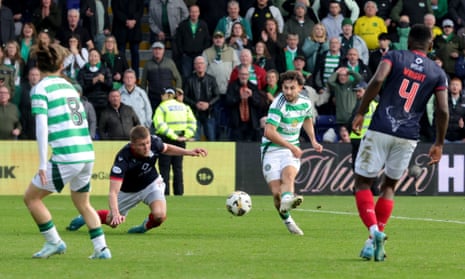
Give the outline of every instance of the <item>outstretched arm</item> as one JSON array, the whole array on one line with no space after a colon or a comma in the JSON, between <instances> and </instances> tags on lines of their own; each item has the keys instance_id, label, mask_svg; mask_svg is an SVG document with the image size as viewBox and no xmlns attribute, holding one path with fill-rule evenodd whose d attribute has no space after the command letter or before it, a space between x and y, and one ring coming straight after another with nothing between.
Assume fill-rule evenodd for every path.
<instances>
[{"instance_id":1,"label":"outstretched arm","mask_svg":"<svg viewBox=\"0 0 465 279\"><path fill-rule=\"evenodd\" d=\"M168 144L166 144L167 147L163 153L164 154L174 156L192 156L197 157L202 156L200 157L205 157L208 155L208 151L206 149L202 148L195 148L190 150L179 147L174 145Z\"/></svg>"}]
</instances>

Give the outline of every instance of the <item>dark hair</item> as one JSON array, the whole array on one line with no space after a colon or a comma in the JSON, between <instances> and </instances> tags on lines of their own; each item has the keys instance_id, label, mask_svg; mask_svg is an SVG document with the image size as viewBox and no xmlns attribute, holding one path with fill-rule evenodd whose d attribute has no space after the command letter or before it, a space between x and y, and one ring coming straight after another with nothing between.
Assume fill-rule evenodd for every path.
<instances>
[{"instance_id":1,"label":"dark hair","mask_svg":"<svg viewBox=\"0 0 465 279\"><path fill-rule=\"evenodd\" d=\"M35 26L32 22L28 21L24 22L21 28L21 31L19 36L20 42L24 37L23 32L25 28L26 27L30 27L33 31L32 36L33 44L36 40L37 34L38 34Z\"/></svg>"},{"instance_id":2,"label":"dark hair","mask_svg":"<svg viewBox=\"0 0 465 279\"><path fill-rule=\"evenodd\" d=\"M54 73L60 70L63 64L64 59L67 55L66 49L61 46L57 44L51 44L47 46L43 45L43 43L39 41L38 48L36 53L37 59L37 66L41 72Z\"/></svg>"},{"instance_id":3,"label":"dark hair","mask_svg":"<svg viewBox=\"0 0 465 279\"><path fill-rule=\"evenodd\" d=\"M409 49L413 49L428 50L432 39L432 33L430 29L426 26L422 24L416 24L411 27L409 34L408 42L409 44Z\"/></svg>"},{"instance_id":4,"label":"dark hair","mask_svg":"<svg viewBox=\"0 0 465 279\"><path fill-rule=\"evenodd\" d=\"M102 57L102 55L100 51L96 48L93 48L88 50L90 56L91 51L92 52L97 52L100 58Z\"/></svg>"},{"instance_id":5,"label":"dark hair","mask_svg":"<svg viewBox=\"0 0 465 279\"><path fill-rule=\"evenodd\" d=\"M114 92L117 92L118 94L122 94L121 93L118 89L114 88L113 88L109 91L108 95L109 95Z\"/></svg>"},{"instance_id":6,"label":"dark hair","mask_svg":"<svg viewBox=\"0 0 465 279\"><path fill-rule=\"evenodd\" d=\"M378 40L390 40L390 35L388 33L382 32L384 33L380 33L378 36Z\"/></svg>"},{"instance_id":7,"label":"dark hair","mask_svg":"<svg viewBox=\"0 0 465 279\"><path fill-rule=\"evenodd\" d=\"M329 1L330 6L332 4L338 4L341 8L341 4L340 1L336 0L333 0Z\"/></svg>"},{"instance_id":8,"label":"dark hair","mask_svg":"<svg viewBox=\"0 0 465 279\"><path fill-rule=\"evenodd\" d=\"M305 81L302 74L297 71L286 71L280 75L280 79L283 83L287 80L295 80L299 83L297 84L301 85L301 86L305 84Z\"/></svg>"},{"instance_id":9,"label":"dark hair","mask_svg":"<svg viewBox=\"0 0 465 279\"><path fill-rule=\"evenodd\" d=\"M286 38L289 38L289 36L297 36L298 39L300 39L298 33L293 32L289 32L288 34L287 32Z\"/></svg>"},{"instance_id":10,"label":"dark hair","mask_svg":"<svg viewBox=\"0 0 465 279\"><path fill-rule=\"evenodd\" d=\"M74 39L76 39L78 43L78 49L81 50L81 44L80 35L78 34L73 34L69 36L68 40L68 44L69 44L69 40Z\"/></svg>"}]
</instances>

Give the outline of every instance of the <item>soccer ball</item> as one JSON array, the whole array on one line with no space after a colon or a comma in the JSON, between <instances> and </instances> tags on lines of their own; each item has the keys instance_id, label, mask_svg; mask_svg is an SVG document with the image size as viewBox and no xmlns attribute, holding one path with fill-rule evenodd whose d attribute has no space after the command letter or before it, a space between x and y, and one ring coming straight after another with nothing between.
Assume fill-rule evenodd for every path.
<instances>
[{"instance_id":1,"label":"soccer ball","mask_svg":"<svg viewBox=\"0 0 465 279\"><path fill-rule=\"evenodd\" d=\"M252 207L252 203L251 198L246 192L240 191L235 191L228 196L226 200L226 208L232 215L237 216L242 216L246 214L250 211Z\"/></svg>"}]
</instances>

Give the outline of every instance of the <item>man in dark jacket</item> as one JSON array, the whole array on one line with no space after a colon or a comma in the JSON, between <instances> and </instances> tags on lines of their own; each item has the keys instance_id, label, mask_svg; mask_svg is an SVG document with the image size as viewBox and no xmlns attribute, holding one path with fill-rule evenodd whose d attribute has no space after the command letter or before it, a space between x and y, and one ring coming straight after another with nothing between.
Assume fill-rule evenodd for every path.
<instances>
[{"instance_id":1,"label":"man in dark jacket","mask_svg":"<svg viewBox=\"0 0 465 279\"><path fill-rule=\"evenodd\" d=\"M67 14L66 21L62 25L59 31L56 36L56 38L63 47L70 48L69 41L72 36L76 36L79 40L79 46L85 48L88 50L95 48L94 43L88 31L80 25L80 21L81 17L79 9L71 9L66 12ZM99 52L102 50L98 48Z\"/></svg>"},{"instance_id":2,"label":"man in dark jacket","mask_svg":"<svg viewBox=\"0 0 465 279\"><path fill-rule=\"evenodd\" d=\"M310 18L306 16L307 11L307 7L303 3L297 2L295 4L293 12L290 18L285 22L284 29L284 34L298 34L299 40L299 44L298 46L300 50L307 36L308 37L311 33L313 29L315 22L310 19Z\"/></svg>"},{"instance_id":3,"label":"man in dark jacket","mask_svg":"<svg viewBox=\"0 0 465 279\"><path fill-rule=\"evenodd\" d=\"M29 70L27 80L22 83L21 90L21 99L20 103L19 108L21 115L21 125L24 131L21 135L21 139L32 140L36 140L36 131L35 118L32 114L31 105L31 89L41 80L39 68L34 67Z\"/></svg>"},{"instance_id":4,"label":"man in dark jacket","mask_svg":"<svg viewBox=\"0 0 465 279\"><path fill-rule=\"evenodd\" d=\"M443 63L442 67L447 74L453 78L456 74L455 65L460 55L464 53L465 48L465 44L463 40L458 36L454 30L454 25L453 21L449 19L445 19L442 23L442 28L443 34L434 38L433 43L433 52Z\"/></svg>"},{"instance_id":5,"label":"man in dark jacket","mask_svg":"<svg viewBox=\"0 0 465 279\"><path fill-rule=\"evenodd\" d=\"M0 3L0 11L1 25L2 23L0 30L0 46L2 46L8 42L8 41L16 39L15 38L15 25L13 15L11 9L5 6L1 5L1 0Z\"/></svg>"},{"instance_id":6,"label":"man in dark jacket","mask_svg":"<svg viewBox=\"0 0 465 279\"><path fill-rule=\"evenodd\" d=\"M465 99L462 82L459 78L453 78L450 83L449 86L448 102L449 106L449 121L446 136L446 141L450 142L454 142L461 143L465 142Z\"/></svg>"},{"instance_id":7,"label":"man in dark jacket","mask_svg":"<svg viewBox=\"0 0 465 279\"><path fill-rule=\"evenodd\" d=\"M108 101L109 99L109 105L102 113L100 117L98 130L100 138L104 140L127 140L130 134L130 130L135 126L140 125L140 122L137 115L131 107L121 103L121 93L117 90L113 89L109 94Z\"/></svg>"},{"instance_id":8,"label":"man in dark jacket","mask_svg":"<svg viewBox=\"0 0 465 279\"><path fill-rule=\"evenodd\" d=\"M160 42L154 42L152 45L153 58L145 63L141 80L141 87L148 92L149 99L154 112L161 102L161 96L164 91L164 89L169 87L182 88L182 80L179 72L173 60L165 55L165 45Z\"/></svg>"},{"instance_id":9,"label":"man in dark jacket","mask_svg":"<svg viewBox=\"0 0 465 279\"><path fill-rule=\"evenodd\" d=\"M62 24L61 20L62 18L61 10L59 8L53 1L39 1L41 4L33 11L31 20L35 27L38 32L43 31L41 30L46 30L50 37L53 42L56 35Z\"/></svg>"},{"instance_id":10,"label":"man in dark jacket","mask_svg":"<svg viewBox=\"0 0 465 279\"><path fill-rule=\"evenodd\" d=\"M257 141L261 138L259 121L261 108L263 102L262 97L256 85L249 81L249 70L242 65L238 65L238 74L239 78L228 85L226 96L226 103L230 108L230 123L229 127L231 132L230 140L237 141Z\"/></svg>"},{"instance_id":11,"label":"man in dark jacket","mask_svg":"<svg viewBox=\"0 0 465 279\"><path fill-rule=\"evenodd\" d=\"M216 123L213 111L214 106L220 98L218 86L215 77L206 73L206 62L204 56L197 56L194 61L194 66L195 72L188 78L184 84L184 102L191 107L197 120L197 128L196 139L199 140L202 134L202 130L208 141L216 141Z\"/></svg>"},{"instance_id":12,"label":"man in dark jacket","mask_svg":"<svg viewBox=\"0 0 465 279\"><path fill-rule=\"evenodd\" d=\"M192 74L193 68L193 61L195 57L201 55L204 49L208 48L211 42L209 30L205 21L199 19L200 13L199 7L196 5L189 6L189 18L181 22L176 31L176 53L174 53L175 60L178 61L183 79L187 78Z\"/></svg>"},{"instance_id":13,"label":"man in dark jacket","mask_svg":"<svg viewBox=\"0 0 465 279\"><path fill-rule=\"evenodd\" d=\"M397 0L396 4L391 8L390 18L395 22L400 22L400 15L408 15L410 19L410 25L418 24L422 24L424 19L424 15L429 13L433 13L431 1L419 0Z\"/></svg>"},{"instance_id":14,"label":"man in dark jacket","mask_svg":"<svg viewBox=\"0 0 465 279\"><path fill-rule=\"evenodd\" d=\"M227 5L230 0L214 0L216 1L208 0L197 0L196 3L199 7L201 12L200 18L204 20L208 24L209 31L213 33L218 22L222 17L227 15Z\"/></svg>"},{"instance_id":15,"label":"man in dark jacket","mask_svg":"<svg viewBox=\"0 0 465 279\"><path fill-rule=\"evenodd\" d=\"M356 48L352 48L350 49L349 49L345 57L341 61L339 66L342 67L346 67L349 69L359 73L362 77L362 78L365 82L369 82L372 76L372 73L368 66L361 60L357 49Z\"/></svg>"},{"instance_id":16,"label":"man in dark jacket","mask_svg":"<svg viewBox=\"0 0 465 279\"><path fill-rule=\"evenodd\" d=\"M88 32L92 39L94 43L96 48L100 51L102 50L103 44L106 36L110 34L110 21L108 11L108 0L81 0L81 11L83 22L83 26Z\"/></svg>"},{"instance_id":17,"label":"man in dark jacket","mask_svg":"<svg viewBox=\"0 0 465 279\"><path fill-rule=\"evenodd\" d=\"M135 70L137 79L139 76L139 45L142 39L141 21L143 17L144 7L144 0L133 0L129 1L125 0L112 0L111 3L113 18L112 29L118 45L119 52L124 56L127 42L129 44L131 55L131 67Z\"/></svg>"}]
</instances>

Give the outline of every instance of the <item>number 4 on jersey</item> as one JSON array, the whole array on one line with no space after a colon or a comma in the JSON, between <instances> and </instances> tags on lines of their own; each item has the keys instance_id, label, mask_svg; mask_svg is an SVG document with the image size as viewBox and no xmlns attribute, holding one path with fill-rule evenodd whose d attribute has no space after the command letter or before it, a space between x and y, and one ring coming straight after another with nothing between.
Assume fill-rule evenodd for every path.
<instances>
[{"instance_id":1,"label":"number 4 on jersey","mask_svg":"<svg viewBox=\"0 0 465 279\"><path fill-rule=\"evenodd\" d=\"M414 101L416 95L420 86L421 85L417 82L413 82L411 86L410 91L406 91L409 86L410 81L408 79L404 79L401 84L399 91L399 95L403 98L407 100L406 101L404 105L404 111L409 112L412 105Z\"/></svg>"}]
</instances>

